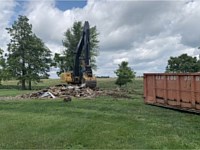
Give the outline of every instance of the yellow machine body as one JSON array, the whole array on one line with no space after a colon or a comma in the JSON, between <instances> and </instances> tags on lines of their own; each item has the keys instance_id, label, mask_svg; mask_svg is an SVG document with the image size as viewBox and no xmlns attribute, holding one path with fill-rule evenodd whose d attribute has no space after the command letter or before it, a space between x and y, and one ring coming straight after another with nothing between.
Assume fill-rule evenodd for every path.
<instances>
[{"instance_id":1,"label":"yellow machine body","mask_svg":"<svg viewBox=\"0 0 200 150\"><path fill-rule=\"evenodd\" d=\"M60 77L63 83L64 82L70 84L85 84L85 86L91 88L95 88L96 86L97 81L96 83L96 77L94 76L90 77L86 75L88 74L84 74L82 79L81 79L78 77L75 78L73 75L73 72L69 71L69 72L62 73L60 76Z\"/></svg>"},{"instance_id":2,"label":"yellow machine body","mask_svg":"<svg viewBox=\"0 0 200 150\"><path fill-rule=\"evenodd\" d=\"M73 74L70 70L69 72L62 73L60 76L61 80L64 82L69 83L73 83Z\"/></svg>"}]
</instances>

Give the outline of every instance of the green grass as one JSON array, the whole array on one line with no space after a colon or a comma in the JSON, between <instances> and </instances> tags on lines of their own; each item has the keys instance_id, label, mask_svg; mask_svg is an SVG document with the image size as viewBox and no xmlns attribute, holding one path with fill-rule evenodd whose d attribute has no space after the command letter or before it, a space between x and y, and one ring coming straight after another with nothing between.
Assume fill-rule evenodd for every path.
<instances>
[{"instance_id":1,"label":"green grass","mask_svg":"<svg viewBox=\"0 0 200 150\"><path fill-rule=\"evenodd\" d=\"M64 103L61 99L53 100L8 100L0 101L0 149L29 149L33 148L40 149L56 149L60 148L83 149L149 149L200 149L200 126L199 128L200 120L198 115L180 112L144 104L142 96L142 80L135 80L134 83L127 86L129 95L131 96L131 99L114 98L108 96L104 96L93 99L83 100L73 99L72 102ZM107 82L99 79L99 86L106 89L113 88L115 87L113 79L108 79Z\"/></svg>"},{"instance_id":2,"label":"green grass","mask_svg":"<svg viewBox=\"0 0 200 150\"><path fill-rule=\"evenodd\" d=\"M32 83L32 89L35 90L41 89L49 86L55 85L60 83L62 82L58 79L42 79L41 82L37 83ZM17 85L18 81L16 80L10 80L6 81L2 81L2 85L0 85L0 89L20 89L20 86Z\"/></svg>"},{"instance_id":3,"label":"green grass","mask_svg":"<svg viewBox=\"0 0 200 150\"><path fill-rule=\"evenodd\" d=\"M51 86L58 84L59 84L62 82L58 79L42 79L41 82L37 83L33 83L32 88L34 90L20 90L20 86L17 85L18 81L16 80L2 81L2 84L0 86L0 97L10 96L14 96L23 94L32 92L36 90L38 90Z\"/></svg>"},{"instance_id":4,"label":"green grass","mask_svg":"<svg viewBox=\"0 0 200 150\"><path fill-rule=\"evenodd\" d=\"M0 97L14 96L23 94L32 92L34 91L24 90L10 89L0 89Z\"/></svg>"}]
</instances>

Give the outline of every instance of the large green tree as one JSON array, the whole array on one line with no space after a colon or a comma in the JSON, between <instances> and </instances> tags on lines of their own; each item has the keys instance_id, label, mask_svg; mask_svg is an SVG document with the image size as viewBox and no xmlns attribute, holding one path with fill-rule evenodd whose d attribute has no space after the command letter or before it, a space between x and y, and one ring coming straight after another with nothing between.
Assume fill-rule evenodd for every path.
<instances>
[{"instance_id":1,"label":"large green tree","mask_svg":"<svg viewBox=\"0 0 200 150\"><path fill-rule=\"evenodd\" d=\"M195 72L199 72L200 70L200 62L196 57L188 56L187 54L183 54L177 57L170 57L170 59L168 61L168 65L166 67L166 72L179 73L184 73Z\"/></svg>"},{"instance_id":2,"label":"large green tree","mask_svg":"<svg viewBox=\"0 0 200 150\"><path fill-rule=\"evenodd\" d=\"M124 61L122 61L121 64L117 65L120 67L115 71L116 76L117 74L117 79L115 83L116 84L120 86L121 87L122 85L126 85L127 83L132 82L135 77L135 72L128 66L128 62Z\"/></svg>"},{"instance_id":3,"label":"large green tree","mask_svg":"<svg viewBox=\"0 0 200 150\"><path fill-rule=\"evenodd\" d=\"M31 83L32 81L36 82L40 82L40 79L49 76L48 72L50 71L50 67L52 62L51 56L51 52L44 44L41 39L36 36L37 35L32 35L32 36L28 42L28 46L27 47L29 51L27 52L28 56L26 58L27 65L26 69L27 71L26 80L28 83L28 88L31 89Z\"/></svg>"},{"instance_id":4,"label":"large green tree","mask_svg":"<svg viewBox=\"0 0 200 150\"><path fill-rule=\"evenodd\" d=\"M58 74L58 75L63 72L73 70L74 64L74 60L75 56L74 53L78 44L79 41L82 35L83 28L83 24L81 21L77 21L76 23L75 21L72 27L72 28L67 29L67 30L64 34L64 38L63 43L64 49L62 53L60 54L56 53L54 56L54 65L60 69L60 71L56 73ZM98 45L99 43L98 38L99 32L98 34L96 26L90 28L90 47L91 65L93 69L95 69L97 68L96 63L96 56L98 56ZM83 54L84 56L84 53Z\"/></svg>"},{"instance_id":5,"label":"large green tree","mask_svg":"<svg viewBox=\"0 0 200 150\"><path fill-rule=\"evenodd\" d=\"M32 25L28 23L29 19L25 16L19 16L18 20L14 22L11 28L6 28L11 37L10 43L8 45L8 57L7 61L8 65L8 69L12 76L17 79L21 83L21 87L22 89L26 89L26 81L29 85L29 89L31 89L31 83L32 81L39 82L41 76L45 74L49 71L50 67L51 59L51 53L49 49L45 46L41 39L38 38L32 31Z\"/></svg>"}]
</instances>

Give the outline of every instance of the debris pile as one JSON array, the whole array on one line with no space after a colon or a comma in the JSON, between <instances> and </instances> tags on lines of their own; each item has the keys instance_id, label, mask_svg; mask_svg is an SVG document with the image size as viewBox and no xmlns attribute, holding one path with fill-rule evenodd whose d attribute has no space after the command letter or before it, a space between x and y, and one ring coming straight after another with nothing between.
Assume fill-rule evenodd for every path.
<instances>
[{"instance_id":1,"label":"debris pile","mask_svg":"<svg viewBox=\"0 0 200 150\"><path fill-rule=\"evenodd\" d=\"M84 85L76 86L78 85L68 85L64 84L62 85L58 85L50 87L31 93L25 94L18 96L17 97L17 98L22 99L32 99L53 98L51 99L58 98L63 98L65 102L71 101L72 96L73 97L80 98L86 98L84 99L93 98L99 96L111 96L115 98L128 98L128 99L132 98L126 91L118 89L107 89L109 90L96 88L93 89L89 88Z\"/></svg>"},{"instance_id":2,"label":"debris pile","mask_svg":"<svg viewBox=\"0 0 200 150\"><path fill-rule=\"evenodd\" d=\"M65 98L71 96L71 97L75 97L80 98L78 97L90 98L95 97L101 94L104 91L99 90L98 88L92 89L89 88L84 85L79 86L75 85L56 85L58 86L49 87L45 89L43 89L39 91L27 94L24 94L19 97L24 98Z\"/></svg>"}]
</instances>

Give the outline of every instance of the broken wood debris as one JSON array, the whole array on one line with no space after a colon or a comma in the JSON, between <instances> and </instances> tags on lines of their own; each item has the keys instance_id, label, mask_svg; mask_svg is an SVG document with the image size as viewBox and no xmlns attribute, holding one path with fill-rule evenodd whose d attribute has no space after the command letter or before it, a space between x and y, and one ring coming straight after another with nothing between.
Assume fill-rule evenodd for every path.
<instances>
[{"instance_id":1,"label":"broken wood debris","mask_svg":"<svg viewBox=\"0 0 200 150\"><path fill-rule=\"evenodd\" d=\"M29 98L33 99L52 98L52 99L57 98L63 98L65 102L70 101L70 100L72 97L88 99L89 98L93 98L99 96L111 96L115 98L131 98L128 94L127 96L127 92L122 90L117 89L113 89L105 90L97 88L93 89L91 89L87 87L80 85L82 86L72 85L54 85L56 86L49 87L36 92L31 93L27 94L20 95L20 98L24 99Z\"/></svg>"},{"instance_id":2,"label":"broken wood debris","mask_svg":"<svg viewBox=\"0 0 200 150\"><path fill-rule=\"evenodd\" d=\"M87 87L74 85L61 85L57 86L54 86L43 89L39 91L27 94L25 94L21 95L21 98L65 98L70 96L71 97L75 97L79 98L80 97L91 98L99 95L102 91L97 88L95 89L91 89Z\"/></svg>"}]
</instances>

